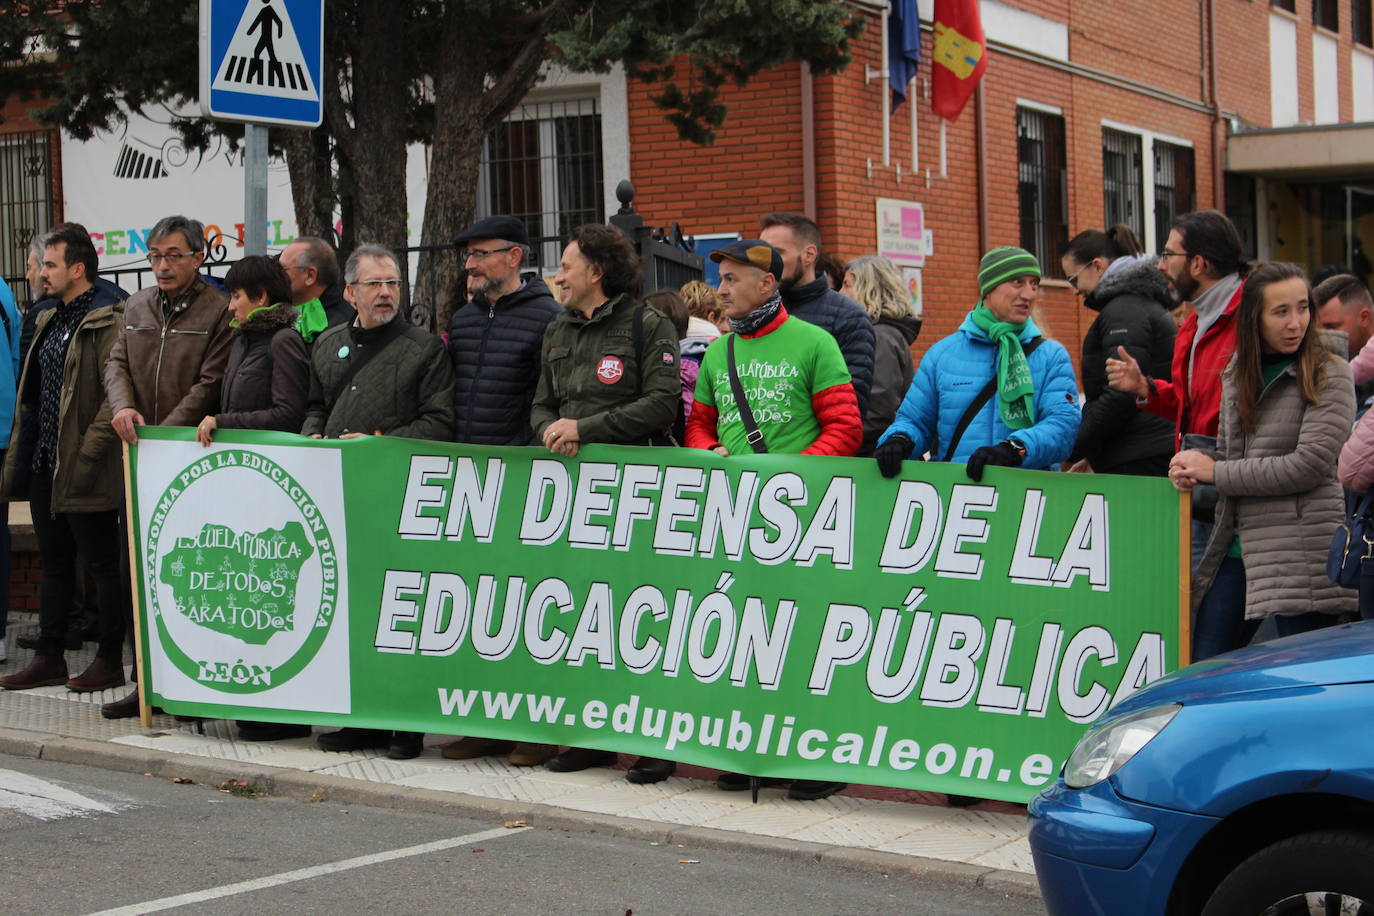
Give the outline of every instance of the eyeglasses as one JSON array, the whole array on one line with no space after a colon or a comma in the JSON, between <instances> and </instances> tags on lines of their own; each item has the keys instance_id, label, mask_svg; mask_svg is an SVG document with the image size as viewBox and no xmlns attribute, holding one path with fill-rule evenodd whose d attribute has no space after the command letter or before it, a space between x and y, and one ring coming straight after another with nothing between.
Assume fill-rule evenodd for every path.
<instances>
[{"instance_id":1,"label":"eyeglasses","mask_svg":"<svg viewBox=\"0 0 1374 916\"><path fill-rule=\"evenodd\" d=\"M1076 272L1066 278L1066 282L1071 285L1074 289L1078 289L1077 282L1078 277L1093 263L1090 262L1082 267Z\"/></svg>"},{"instance_id":2,"label":"eyeglasses","mask_svg":"<svg viewBox=\"0 0 1374 916\"><path fill-rule=\"evenodd\" d=\"M350 285L357 287L380 290L386 288L400 289L402 281L397 278L388 279L356 281Z\"/></svg>"},{"instance_id":3,"label":"eyeglasses","mask_svg":"<svg viewBox=\"0 0 1374 916\"><path fill-rule=\"evenodd\" d=\"M174 267L181 259L193 255L186 253L157 253L149 253L145 259L151 264L156 265L159 261L163 261Z\"/></svg>"},{"instance_id":4,"label":"eyeglasses","mask_svg":"<svg viewBox=\"0 0 1374 916\"><path fill-rule=\"evenodd\" d=\"M464 263L468 260L483 260L492 255L504 252L511 250L517 246L512 245L502 248L490 250L475 248L466 249L464 253Z\"/></svg>"},{"instance_id":5,"label":"eyeglasses","mask_svg":"<svg viewBox=\"0 0 1374 916\"><path fill-rule=\"evenodd\" d=\"M1172 252L1166 249L1158 253L1159 260L1164 260L1173 257L1187 257L1186 252Z\"/></svg>"}]
</instances>

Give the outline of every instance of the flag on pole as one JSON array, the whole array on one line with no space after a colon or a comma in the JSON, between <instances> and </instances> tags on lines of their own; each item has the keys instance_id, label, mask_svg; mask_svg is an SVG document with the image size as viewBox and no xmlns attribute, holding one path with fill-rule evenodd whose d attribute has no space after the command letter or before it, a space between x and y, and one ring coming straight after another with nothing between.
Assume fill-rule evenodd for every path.
<instances>
[{"instance_id":1,"label":"flag on pole","mask_svg":"<svg viewBox=\"0 0 1374 916\"><path fill-rule=\"evenodd\" d=\"M932 57L932 108L938 116L948 121L956 120L986 69L986 45L977 0L934 0L934 43Z\"/></svg>"},{"instance_id":2,"label":"flag on pole","mask_svg":"<svg viewBox=\"0 0 1374 916\"><path fill-rule=\"evenodd\" d=\"M919 13L916 0L891 0L888 27L887 67L892 95L891 109L895 111L905 99L908 85L917 72L919 67L921 42Z\"/></svg>"}]
</instances>

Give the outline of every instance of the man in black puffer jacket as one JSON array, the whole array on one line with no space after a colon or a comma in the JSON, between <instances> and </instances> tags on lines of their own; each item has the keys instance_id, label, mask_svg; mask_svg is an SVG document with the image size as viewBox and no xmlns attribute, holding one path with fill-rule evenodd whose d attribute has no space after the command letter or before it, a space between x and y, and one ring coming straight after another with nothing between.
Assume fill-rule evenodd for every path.
<instances>
[{"instance_id":1,"label":"man in black puffer jacket","mask_svg":"<svg viewBox=\"0 0 1374 916\"><path fill-rule=\"evenodd\" d=\"M466 249L467 302L455 311L449 325L448 350L455 371L455 410L458 442L487 445L537 445L530 422L531 405L540 375L540 351L546 325L561 309L544 283L538 278L522 281L520 267L530 247L523 222L507 215L482 218L455 239L455 244Z\"/></svg>"},{"instance_id":2,"label":"man in black puffer jacket","mask_svg":"<svg viewBox=\"0 0 1374 916\"><path fill-rule=\"evenodd\" d=\"M861 416L865 413L873 380L875 337L872 320L859 304L834 290L824 274L818 276L816 266L821 254L821 236L816 223L804 215L782 212L771 212L762 216L760 237L782 254L785 274L781 283L782 300L789 314L822 328L835 338L850 374Z\"/></svg>"},{"instance_id":3,"label":"man in black puffer jacket","mask_svg":"<svg viewBox=\"0 0 1374 916\"><path fill-rule=\"evenodd\" d=\"M1139 408L1132 395L1108 387L1104 363L1109 356L1115 358L1122 345L1153 378L1170 378L1176 326L1168 310L1174 303L1165 277L1160 273L1154 257L1122 257L1108 261L1100 257L1075 263L1073 275L1088 309L1100 313L1084 337L1081 378L1086 400L1076 441L1067 465L1085 460L1093 472L1163 477L1175 450L1173 423ZM1064 254L1066 270L1073 253Z\"/></svg>"}]
</instances>

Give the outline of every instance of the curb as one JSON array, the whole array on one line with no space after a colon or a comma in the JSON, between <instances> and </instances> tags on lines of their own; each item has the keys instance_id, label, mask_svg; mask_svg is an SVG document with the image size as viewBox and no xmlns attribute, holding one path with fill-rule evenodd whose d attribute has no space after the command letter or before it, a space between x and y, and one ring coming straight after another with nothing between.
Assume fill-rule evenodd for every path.
<instances>
[{"instance_id":1,"label":"curb","mask_svg":"<svg viewBox=\"0 0 1374 916\"><path fill-rule=\"evenodd\" d=\"M262 794L307 803L330 803L459 816L496 825L518 820L533 828L597 834L706 849L754 851L793 860L831 864L869 873L937 880L959 886L997 891L1009 896L1039 901L1041 897L1035 876L964 863L743 833L715 828L671 825L646 820L572 810L543 804L487 799L450 791L408 788L276 767L253 767L251 761L218 760L111 744L104 741L0 727L0 754L96 767L169 779L184 778L212 787L233 779L249 783Z\"/></svg>"}]
</instances>

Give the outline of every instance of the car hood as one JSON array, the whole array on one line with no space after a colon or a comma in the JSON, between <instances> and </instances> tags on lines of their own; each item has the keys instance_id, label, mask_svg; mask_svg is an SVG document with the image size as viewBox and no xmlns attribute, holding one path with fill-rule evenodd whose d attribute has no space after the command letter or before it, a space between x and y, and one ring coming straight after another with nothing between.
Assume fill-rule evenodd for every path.
<instances>
[{"instance_id":1,"label":"car hood","mask_svg":"<svg viewBox=\"0 0 1374 916\"><path fill-rule=\"evenodd\" d=\"M1374 621L1361 621L1255 645L1187 666L1148 685L1113 708L1113 716L1150 706L1216 700L1222 696L1348 683L1374 682Z\"/></svg>"}]
</instances>

